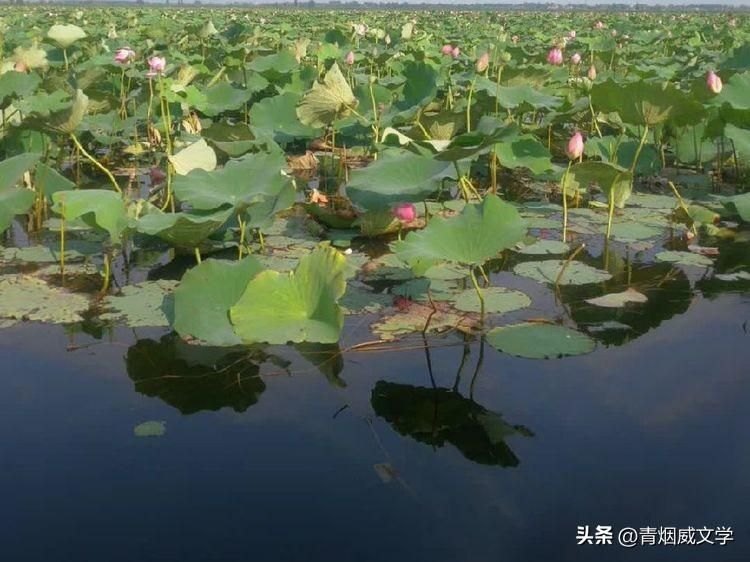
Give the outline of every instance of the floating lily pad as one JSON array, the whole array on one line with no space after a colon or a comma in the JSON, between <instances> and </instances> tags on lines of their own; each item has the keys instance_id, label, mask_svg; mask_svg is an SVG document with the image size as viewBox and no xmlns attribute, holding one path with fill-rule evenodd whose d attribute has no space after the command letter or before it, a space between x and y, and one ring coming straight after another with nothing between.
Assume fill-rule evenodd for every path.
<instances>
[{"instance_id":1,"label":"floating lily pad","mask_svg":"<svg viewBox=\"0 0 750 562\"><path fill-rule=\"evenodd\" d=\"M714 277L716 279L727 282L742 281L750 281L750 272L741 271L736 273L724 274L715 274Z\"/></svg>"},{"instance_id":2,"label":"floating lily pad","mask_svg":"<svg viewBox=\"0 0 750 562\"><path fill-rule=\"evenodd\" d=\"M373 332L384 340L392 340L404 335L421 332L425 327L429 317L429 321L428 332L441 332L452 329L458 329L462 331L472 328L474 322L464 317L449 311L445 303L436 303L438 309L435 313L430 305L411 302L405 310L400 310L389 316L383 318L371 326Z\"/></svg>"},{"instance_id":3,"label":"floating lily pad","mask_svg":"<svg viewBox=\"0 0 750 562\"><path fill-rule=\"evenodd\" d=\"M660 235L662 230L636 222L624 222L622 223L613 223L611 233L611 238L622 241L636 241L654 238ZM599 230L602 234L606 233L606 225Z\"/></svg>"},{"instance_id":4,"label":"floating lily pad","mask_svg":"<svg viewBox=\"0 0 750 562\"><path fill-rule=\"evenodd\" d=\"M522 323L492 329L486 336L487 342L500 351L508 354L531 359L546 359L559 357L580 355L592 352L596 345L594 340L582 333L563 326L537 323Z\"/></svg>"},{"instance_id":5,"label":"floating lily pad","mask_svg":"<svg viewBox=\"0 0 750 562\"><path fill-rule=\"evenodd\" d=\"M133 432L136 437L159 437L165 434L166 430L166 422L162 421L147 421L135 426Z\"/></svg>"},{"instance_id":6,"label":"floating lily pad","mask_svg":"<svg viewBox=\"0 0 750 562\"><path fill-rule=\"evenodd\" d=\"M375 292L365 284L357 282L350 282L347 286L346 292L340 300L340 304L346 315L368 313L375 313L392 304L394 298L390 295Z\"/></svg>"},{"instance_id":7,"label":"floating lily pad","mask_svg":"<svg viewBox=\"0 0 750 562\"><path fill-rule=\"evenodd\" d=\"M104 313L99 317L104 320L112 320L130 327L153 327L168 326L169 322L165 310L164 302L167 295L171 294L177 284L176 281L164 280L148 281L138 284L125 286L119 296L110 296L103 300L102 306L108 311Z\"/></svg>"},{"instance_id":8,"label":"floating lily pad","mask_svg":"<svg viewBox=\"0 0 750 562\"><path fill-rule=\"evenodd\" d=\"M530 306L531 300L527 295L521 292L500 287L491 287L482 291L485 304L485 313L501 314L521 309ZM458 295L455 301L454 306L459 310L470 312L481 312L481 306L479 298L474 289L467 289Z\"/></svg>"},{"instance_id":9,"label":"floating lily pad","mask_svg":"<svg viewBox=\"0 0 750 562\"><path fill-rule=\"evenodd\" d=\"M629 288L622 292L608 294L598 297L585 300L588 303L596 306L608 308L621 308L630 303L645 303L648 299L645 295L631 288Z\"/></svg>"},{"instance_id":10,"label":"floating lily pad","mask_svg":"<svg viewBox=\"0 0 750 562\"><path fill-rule=\"evenodd\" d=\"M522 254L533 255L555 255L564 254L570 250L569 245L564 242L555 240L539 239L530 244L520 246L516 251Z\"/></svg>"},{"instance_id":11,"label":"floating lily pad","mask_svg":"<svg viewBox=\"0 0 750 562\"><path fill-rule=\"evenodd\" d=\"M189 145L174 155L168 157L176 173L184 176L193 170L198 169L204 170L209 172L215 169L217 165L217 160L215 152L208 145L205 139L202 139Z\"/></svg>"},{"instance_id":12,"label":"floating lily pad","mask_svg":"<svg viewBox=\"0 0 750 562\"><path fill-rule=\"evenodd\" d=\"M679 265L699 267L711 267L714 263L709 257L691 252L675 251L664 251L655 255L656 260L664 262L674 263Z\"/></svg>"},{"instance_id":13,"label":"floating lily pad","mask_svg":"<svg viewBox=\"0 0 750 562\"><path fill-rule=\"evenodd\" d=\"M594 268L581 262L575 261L567 262L555 260L538 261L526 262L516 265L513 270L516 274L531 278L543 283L558 283L562 285L581 285L605 281L613 277L608 272ZM559 273L565 268L561 276Z\"/></svg>"},{"instance_id":14,"label":"floating lily pad","mask_svg":"<svg viewBox=\"0 0 750 562\"><path fill-rule=\"evenodd\" d=\"M89 307L89 300L84 296L71 293L59 288L49 286L42 280L35 277L24 275L8 275L0 277L0 318L36 321L62 324L79 322L83 320L82 315Z\"/></svg>"}]
</instances>

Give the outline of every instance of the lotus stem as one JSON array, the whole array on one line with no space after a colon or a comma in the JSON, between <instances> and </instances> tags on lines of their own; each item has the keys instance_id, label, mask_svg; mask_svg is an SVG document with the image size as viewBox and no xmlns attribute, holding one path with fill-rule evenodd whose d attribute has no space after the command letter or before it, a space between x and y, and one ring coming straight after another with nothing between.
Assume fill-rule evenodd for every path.
<instances>
[{"instance_id":1,"label":"lotus stem","mask_svg":"<svg viewBox=\"0 0 750 562\"><path fill-rule=\"evenodd\" d=\"M200 250L198 247L195 247L194 250L194 254L196 261L196 262L199 266L202 262Z\"/></svg>"},{"instance_id":2,"label":"lotus stem","mask_svg":"<svg viewBox=\"0 0 750 562\"><path fill-rule=\"evenodd\" d=\"M60 241L60 270L62 282L64 283L65 269L65 229L66 225L65 220L65 207L64 198L61 198L60 202L61 204L61 218Z\"/></svg>"},{"instance_id":3,"label":"lotus stem","mask_svg":"<svg viewBox=\"0 0 750 562\"><path fill-rule=\"evenodd\" d=\"M237 217L240 229L240 238L238 252L238 259L242 261L245 241L245 223L242 218L240 213L238 213Z\"/></svg>"},{"instance_id":4,"label":"lotus stem","mask_svg":"<svg viewBox=\"0 0 750 562\"><path fill-rule=\"evenodd\" d=\"M568 213L567 197L566 193L567 189L567 180L572 164L572 160L569 160L568 165L564 174L561 184L561 188L563 207L563 220L562 241L567 243L567 235Z\"/></svg>"},{"instance_id":5,"label":"lotus stem","mask_svg":"<svg viewBox=\"0 0 750 562\"><path fill-rule=\"evenodd\" d=\"M557 287L558 286L563 275L569 265L582 250L587 246L583 242L577 249L573 251L569 257L566 260L558 273L557 277L556 277L554 285Z\"/></svg>"},{"instance_id":6,"label":"lotus stem","mask_svg":"<svg viewBox=\"0 0 750 562\"><path fill-rule=\"evenodd\" d=\"M608 205L608 219L606 233L605 237L607 240L610 238L612 222L613 219L615 202L614 187L611 187L610 189Z\"/></svg>"},{"instance_id":7,"label":"lotus stem","mask_svg":"<svg viewBox=\"0 0 750 562\"><path fill-rule=\"evenodd\" d=\"M471 108L472 98L475 86L476 76L472 80L467 97L466 118L467 123L466 124L467 129L467 133L471 131Z\"/></svg>"},{"instance_id":8,"label":"lotus stem","mask_svg":"<svg viewBox=\"0 0 750 562\"><path fill-rule=\"evenodd\" d=\"M79 152L84 155L87 159L104 173L109 179L115 189L119 193L123 193L112 173L89 153L84 148L75 134L71 132L70 137Z\"/></svg>"},{"instance_id":9,"label":"lotus stem","mask_svg":"<svg viewBox=\"0 0 750 562\"><path fill-rule=\"evenodd\" d=\"M111 272L110 255L108 250L104 254L104 278L102 287L100 293L103 295L107 293L109 288Z\"/></svg>"},{"instance_id":10,"label":"lotus stem","mask_svg":"<svg viewBox=\"0 0 750 562\"><path fill-rule=\"evenodd\" d=\"M474 268L473 267L469 269L471 279L480 302L480 310L482 321L484 321L485 313L485 303L482 291L478 283L476 276L474 272Z\"/></svg>"}]
</instances>

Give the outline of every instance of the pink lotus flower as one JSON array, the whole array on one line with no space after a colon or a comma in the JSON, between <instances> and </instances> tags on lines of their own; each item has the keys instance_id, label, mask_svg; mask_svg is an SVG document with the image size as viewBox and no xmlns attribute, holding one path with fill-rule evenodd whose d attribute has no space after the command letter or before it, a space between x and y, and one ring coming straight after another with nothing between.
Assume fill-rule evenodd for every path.
<instances>
[{"instance_id":1,"label":"pink lotus flower","mask_svg":"<svg viewBox=\"0 0 750 562\"><path fill-rule=\"evenodd\" d=\"M555 47L550 50L547 56L547 62L552 65L559 65L563 64L563 56L562 52L560 48Z\"/></svg>"},{"instance_id":2,"label":"pink lotus flower","mask_svg":"<svg viewBox=\"0 0 750 562\"><path fill-rule=\"evenodd\" d=\"M454 47L450 44L444 44L441 49L441 53L446 56L452 56L453 48Z\"/></svg>"},{"instance_id":3,"label":"pink lotus flower","mask_svg":"<svg viewBox=\"0 0 750 562\"><path fill-rule=\"evenodd\" d=\"M485 51L477 60L475 65L477 73L482 73L488 68L489 64L489 54Z\"/></svg>"},{"instance_id":4,"label":"pink lotus flower","mask_svg":"<svg viewBox=\"0 0 750 562\"><path fill-rule=\"evenodd\" d=\"M571 57L571 63L574 65L579 65L581 61L581 55L578 53L574 53Z\"/></svg>"},{"instance_id":5,"label":"pink lotus flower","mask_svg":"<svg viewBox=\"0 0 750 562\"><path fill-rule=\"evenodd\" d=\"M115 52L114 61L120 64L126 64L132 61L135 58L136 52L129 48L125 47L119 49Z\"/></svg>"},{"instance_id":6,"label":"pink lotus flower","mask_svg":"<svg viewBox=\"0 0 750 562\"><path fill-rule=\"evenodd\" d=\"M148 59L149 72L145 75L151 77L163 74L166 67L166 60L164 57L154 56Z\"/></svg>"},{"instance_id":7,"label":"pink lotus flower","mask_svg":"<svg viewBox=\"0 0 750 562\"><path fill-rule=\"evenodd\" d=\"M460 55L460 50L458 46L457 46L452 49L451 55L453 59L457 59Z\"/></svg>"},{"instance_id":8,"label":"pink lotus flower","mask_svg":"<svg viewBox=\"0 0 750 562\"><path fill-rule=\"evenodd\" d=\"M346 64L350 66L354 64L355 58L353 51L349 51L346 56L345 59Z\"/></svg>"},{"instance_id":9,"label":"pink lotus flower","mask_svg":"<svg viewBox=\"0 0 750 562\"><path fill-rule=\"evenodd\" d=\"M566 152L568 156L571 160L575 160L581 157L584 151L584 143L583 138L580 132L576 131L574 135L570 139L567 146Z\"/></svg>"},{"instance_id":10,"label":"pink lotus flower","mask_svg":"<svg viewBox=\"0 0 750 562\"><path fill-rule=\"evenodd\" d=\"M394 217L401 221L407 222L411 222L415 219L417 215L417 211L415 205L411 203L401 203L396 205L393 209L393 213Z\"/></svg>"},{"instance_id":11,"label":"pink lotus flower","mask_svg":"<svg viewBox=\"0 0 750 562\"><path fill-rule=\"evenodd\" d=\"M587 75L587 77L592 81L596 80L597 74L596 67L592 64L588 70Z\"/></svg>"},{"instance_id":12,"label":"pink lotus flower","mask_svg":"<svg viewBox=\"0 0 750 562\"><path fill-rule=\"evenodd\" d=\"M715 94L719 94L723 88L723 84L721 78L712 71L708 71L706 78L706 83L708 88L711 92Z\"/></svg>"}]
</instances>

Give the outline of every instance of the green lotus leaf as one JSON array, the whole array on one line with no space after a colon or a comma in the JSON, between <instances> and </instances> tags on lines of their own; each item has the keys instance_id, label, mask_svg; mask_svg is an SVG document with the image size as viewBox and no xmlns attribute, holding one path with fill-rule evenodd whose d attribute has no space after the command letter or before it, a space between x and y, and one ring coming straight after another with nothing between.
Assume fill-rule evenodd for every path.
<instances>
[{"instance_id":1,"label":"green lotus leaf","mask_svg":"<svg viewBox=\"0 0 750 562\"><path fill-rule=\"evenodd\" d=\"M222 346L236 345L241 343L230 322L229 311L237 302L245 291L250 280L264 269L262 264L252 257L247 257L239 262L208 259L186 273L174 294L174 328L183 338L191 337L209 345Z\"/></svg>"},{"instance_id":2,"label":"green lotus leaf","mask_svg":"<svg viewBox=\"0 0 750 562\"><path fill-rule=\"evenodd\" d=\"M32 206L34 199L34 192L28 189L15 187L26 172L33 167L42 155L30 153L12 157L0 162L0 233L4 232L10 225L15 215L26 213Z\"/></svg>"},{"instance_id":3,"label":"green lotus leaf","mask_svg":"<svg viewBox=\"0 0 750 562\"><path fill-rule=\"evenodd\" d=\"M732 76L723 87L722 91L715 99L715 103L726 103L736 110L746 110L750 109L750 100L748 97L748 91L750 91L750 71L746 71Z\"/></svg>"},{"instance_id":4,"label":"green lotus leaf","mask_svg":"<svg viewBox=\"0 0 750 562\"><path fill-rule=\"evenodd\" d=\"M545 239L540 239L528 244L524 245L518 248L517 251L522 254L531 255L555 255L564 254L568 252L570 248L568 244L562 241ZM554 227L559 226L556 223Z\"/></svg>"},{"instance_id":5,"label":"green lotus leaf","mask_svg":"<svg viewBox=\"0 0 750 562\"><path fill-rule=\"evenodd\" d=\"M522 323L491 329L486 336L486 341L501 352L520 357L534 359L547 359L586 354L594 351L596 344L594 340L582 333L563 326L540 323Z\"/></svg>"},{"instance_id":6,"label":"green lotus leaf","mask_svg":"<svg viewBox=\"0 0 750 562\"><path fill-rule=\"evenodd\" d=\"M664 251L656 254L655 259L659 261L672 263L680 265L698 267L704 268L713 266L713 262L709 257L691 252L679 251Z\"/></svg>"},{"instance_id":7,"label":"green lotus leaf","mask_svg":"<svg viewBox=\"0 0 750 562\"><path fill-rule=\"evenodd\" d=\"M321 132L318 128L302 124L297 117L297 108L302 96L293 92L286 92L279 95L263 99L259 102L254 103L250 111L250 120L254 128L272 136L278 142L283 143L298 139L313 138Z\"/></svg>"},{"instance_id":8,"label":"green lotus leaf","mask_svg":"<svg viewBox=\"0 0 750 562\"><path fill-rule=\"evenodd\" d=\"M394 243L393 248L398 257L410 264L420 260L450 261L468 265L479 265L496 256L503 250L512 247L525 237L527 227L515 207L490 194L486 196L482 203L467 205L460 214L449 218L433 217L423 230L410 232L405 239Z\"/></svg>"},{"instance_id":9,"label":"green lotus leaf","mask_svg":"<svg viewBox=\"0 0 750 562\"><path fill-rule=\"evenodd\" d=\"M314 127L322 127L330 124L337 119L345 116L357 105L357 101L348 82L341 72L339 65L335 62L326 74L322 83L318 82L313 83L312 89L303 96L297 108L297 116L302 124Z\"/></svg>"},{"instance_id":10,"label":"green lotus leaf","mask_svg":"<svg viewBox=\"0 0 750 562\"><path fill-rule=\"evenodd\" d=\"M215 170L217 163L216 153L210 148L204 139L201 139L189 145L175 154L168 157L173 166L176 173L180 175L186 175L192 171L198 169L204 170L209 172Z\"/></svg>"},{"instance_id":11,"label":"green lotus leaf","mask_svg":"<svg viewBox=\"0 0 750 562\"><path fill-rule=\"evenodd\" d=\"M69 24L60 25L59 23L51 27L46 36L59 44L62 48L66 48L79 40L87 37L87 35L83 29L75 25Z\"/></svg>"},{"instance_id":12,"label":"green lotus leaf","mask_svg":"<svg viewBox=\"0 0 750 562\"><path fill-rule=\"evenodd\" d=\"M36 73L28 74L11 70L7 72L0 74L0 108L6 109L13 99L24 96L28 96L34 92L41 80Z\"/></svg>"},{"instance_id":13,"label":"green lotus leaf","mask_svg":"<svg viewBox=\"0 0 750 562\"><path fill-rule=\"evenodd\" d=\"M665 88L660 84L643 80L624 84L611 79L598 83L592 87L591 96L593 107L600 111L609 112L617 112L624 122L632 124L654 126L667 120L672 113L691 112L692 105L683 93L670 86Z\"/></svg>"},{"instance_id":14,"label":"green lotus leaf","mask_svg":"<svg viewBox=\"0 0 750 562\"><path fill-rule=\"evenodd\" d=\"M123 287L120 294L106 297L101 303L105 312L99 316L103 320L110 320L129 327L161 327L169 325L169 320L167 316L165 302L176 286L176 282L169 280L158 280L156 281L148 281Z\"/></svg>"},{"instance_id":15,"label":"green lotus leaf","mask_svg":"<svg viewBox=\"0 0 750 562\"><path fill-rule=\"evenodd\" d=\"M647 302L648 297L632 288L629 288L624 291L616 293L610 293L597 297L585 300L586 303L605 308L622 308L631 303L636 303L641 304Z\"/></svg>"},{"instance_id":16,"label":"green lotus leaf","mask_svg":"<svg viewBox=\"0 0 750 562\"><path fill-rule=\"evenodd\" d=\"M623 208L625 203L632 193L632 176L629 171L619 166L609 163L588 161L573 165L570 169L565 184L565 192L570 195L581 189L586 189L591 184L597 184L607 194L608 198L614 197L614 203L616 207Z\"/></svg>"},{"instance_id":17,"label":"green lotus leaf","mask_svg":"<svg viewBox=\"0 0 750 562\"><path fill-rule=\"evenodd\" d=\"M251 280L241 298L230 310L230 317L236 334L244 343L263 342L278 344L290 342L303 342L334 343L338 341L343 324L344 313L338 303L346 288L346 259L340 252L328 246L320 246L311 253L302 258L294 272L284 274L268 270L260 273Z\"/></svg>"},{"instance_id":18,"label":"green lotus leaf","mask_svg":"<svg viewBox=\"0 0 750 562\"><path fill-rule=\"evenodd\" d=\"M134 427L133 432L134 436L142 438L146 437L158 437L163 436L166 432L166 422L162 421L146 421Z\"/></svg>"},{"instance_id":19,"label":"green lotus leaf","mask_svg":"<svg viewBox=\"0 0 750 562\"><path fill-rule=\"evenodd\" d=\"M175 213L163 213L155 210L140 218L136 224L136 228L140 233L156 236L178 247L193 249L212 234L220 229L233 214L233 210L229 208L218 210L212 213L185 212Z\"/></svg>"},{"instance_id":20,"label":"green lotus leaf","mask_svg":"<svg viewBox=\"0 0 750 562\"><path fill-rule=\"evenodd\" d=\"M557 283L561 285L579 285L602 282L609 279L613 276L605 271L599 270L578 261L543 260L519 263L513 270L516 274L531 278L543 283Z\"/></svg>"},{"instance_id":21,"label":"green lotus leaf","mask_svg":"<svg viewBox=\"0 0 750 562\"><path fill-rule=\"evenodd\" d=\"M47 285L44 281L35 277L23 275L6 275L0 277L0 318L4 318L65 324L79 322L83 320L82 314L89 309L90 303L85 296Z\"/></svg>"},{"instance_id":22,"label":"green lotus leaf","mask_svg":"<svg viewBox=\"0 0 750 562\"><path fill-rule=\"evenodd\" d=\"M108 232L112 241L116 242L120 241L122 234L128 226L128 220L126 204L121 194L106 190L91 190L59 191L53 194L52 199L54 203L52 210L63 217L67 222L81 217L90 226L100 228Z\"/></svg>"},{"instance_id":23,"label":"green lotus leaf","mask_svg":"<svg viewBox=\"0 0 750 562\"><path fill-rule=\"evenodd\" d=\"M385 210L400 202L419 202L430 196L440 189L444 179L456 176L452 163L437 161L429 156L420 155L405 149L387 149L382 152L377 160L365 168L353 170L346 188L347 195L354 203L367 210Z\"/></svg>"},{"instance_id":24,"label":"green lotus leaf","mask_svg":"<svg viewBox=\"0 0 750 562\"><path fill-rule=\"evenodd\" d=\"M496 82L483 77L478 77L475 84L475 90L484 92L490 97L496 99L501 107L512 110L524 105L529 106L535 109L553 109L561 105L562 100L554 96L543 93L526 84L514 86L498 86Z\"/></svg>"},{"instance_id":25,"label":"green lotus leaf","mask_svg":"<svg viewBox=\"0 0 750 562\"><path fill-rule=\"evenodd\" d=\"M253 90L244 88L236 88L226 82L221 82L204 90L205 98L201 103L197 104L197 109L208 116L216 116L226 111L237 110L241 108L249 101L253 94Z\"/></svg>"},{"instance_id":26,"label":"green lotus leaf","mask_svg":"<svg viewBox=\"0 0 750 562\"><path fill-rule=\"evenodd\" d=\"M286 161L282 153L258 153L246 155L242 158L230 161L222 168L212 171L197 169L184 176L176 176L173 184L176 196L182 201L189 203L193 209L205 211L216 209L230 205L237 212L245 212L255 205L274 201L282 195L288 203L288 193L293 193L293 181L283 171L286 167Z\"/></svg>"},{"instance_id":27,"label":"green lotus leaf","mask_svg":"<svg viewBox=\"0 0 750 562\"><path fill-rule=\"evenodd\" d=\"M531 299L525 294L519 291L511 290L501 287L489 287L482 291L484 302L484 312L492 314L502 314L525 308L531 305ZM475 289L467 289L457 296L454 303L455 308L462 311L479 313L482 310L480 301Z\"/></svg>"},{"instance_id":28,"label":"green lotus leaf","mask_svg":"<svg viewBox=\"0 0 750 562\"><path fill-rule=\"evenodd\" d=\"M41 190L46 196L51 198L53 194L62 191L69 191L76 188L76 184L46 164L40 162L36 164L34 180L36 188Z\"/></svg>"}]
</instances>

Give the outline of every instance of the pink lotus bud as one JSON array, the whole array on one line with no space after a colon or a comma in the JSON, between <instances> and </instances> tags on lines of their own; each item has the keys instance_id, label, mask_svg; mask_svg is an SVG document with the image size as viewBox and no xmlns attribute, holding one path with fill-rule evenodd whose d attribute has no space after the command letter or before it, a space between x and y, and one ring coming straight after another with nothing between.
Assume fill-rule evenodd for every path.
<instances>
[{"instance_id":1,"label":"pink lotus bud","mask_svg":"<svg viewBox=\"0 0 750 562\"><path fill-rule=\"evenodd\" d=\"M571 39L575 39L576 37L576 32L575 30L571 30L570 32L569 30L568 37Z\"/></svg>"},{"instance_id":2,"label":"pink lotus bud","mask_svg":"<svg viewBox=\"0 0 750 562\"><path fill-rule=\"evenodd\" d=\"M577 65L580 64L581 60L581 55L578 53L574 53L571 57L571 62L573 65Z\"/></svg>"},{"instance_id":3,"label":"pink lotus bud","mask_svg":"<svg viewBox=\"0 0 750 562\"><path fill-rule=\"evenodd\" d=\"M547 56L547 62L552 65L559 65L563 64L563 55L561 49L555 47L550 50Z\"/></svg>"},{"instance_id":4,"label":"pink lotus bud","mask_svg":"<svg viewBox=\"0 0 750 562\"><path fill-rule=\"evenodd\" d=\"M708 71L706 78L706 83L709 90L715 94L719 94L723 88L723 84L721 78L716 74L712 71Z\"/></svg>"},{"instance_id":5,"label":"pink lotus bud","mask_svg":"<svg viewBox=\"0 0 750 562\"><path fill-rule=\"evenodd\" d=\"M453 48L453 46L449 44L444 44L441 49L441 53L446 56L452 56Z\"/></svg>"},{"instance_id":6,"label":"pink lotus bud","mask_svg":"<svg viewBox=\"0 0 750 562\"><path fill-rule=\"evenodd\" d=\"M480 73L484 72L488 68L489 64L489 55L486 51L477 59L475 67L477 72Z\"/></svg>"},{"instance_id":7,"label":"pink lotus bud","mask_svg":"<svg viewBox=\"0 0 750 562\"><path fill-rule=\"evenodd\" d=\"M157 166L152 166L149 171L149 177L152 185L156 185L162 183L167 177L165 172Z\"/></svg>"},{"instance_id":8,"label":"pink lotus bud","mask_svg":"<svg viewBox=\"0 0 750 562\"><path fill-rule=\"evenodd\" d=\"M567 146L566 152L568 156L571 160L575 160L581 157L584 151L584 143L583 138L580 132L576 132L570 139Z\"/></svg>"},{"instance_id":9,"label":"pink lotus bud","mask_svg":"<svg viewBox=\"0 0 750 562\"><path fill-rule=\"evenodd\" d=\"M345 59L346 64L350 66L354 64L355 56L353 52L354 51L349 51L346 56Z\"/></svg>"},{"instance_id":10,"label":"pink lotus bud","mask_svg":"<svg viewBox=\"0 0 750 562\"><path fill-rule=\"evenodd\" d=\"M118 49L115 53L114 59L116 63L122 64L126 64L135 58L135 52L131 49L126 47Z\"/></svg>"},{"instance_id":11,"label":"pink lotus bud","mask_svg":"<svg viewBox=\"0 0 750 562\"><path fill-rule=\"evenodd\" d=\"M460 50L458 46L457 46L452 49L451 55L453 59L457 59L460 55Z\"/></svg>"},{"instance_id":12,"label":"pink lotus bud","mask_svg":"<svg viewBox=\"0 0 750 562\"><path fill-rule=\"evenodd\" d=\"M163 57L154 56L148 59L149 71L146 75L150 77L162 74L166 67L166 59Z\"/></svg>"},{"instance_id":13,"label":"pink lotus bud","mask_svg":"<svg viewBox=\"0 0 750 562\"><path fill-rule=\"evenodd\" d=\"M596 80L597 74L596 67L592 64L588 70L587 75L587 77L592 81Z\"/></svg>"},{"instance_id":14,"label":"pink lotus bud","mask_svg":"<svg viewBox=\"0 0 750 562\"><path fill-rule=\"evenodd\" d=\"M393 213L394 217L401 221L407 222L411 222L415 219L417 215L417 211L415 205L411 203L401 203L396 205L393 209Z\"/></svg>"}]
</instances>

